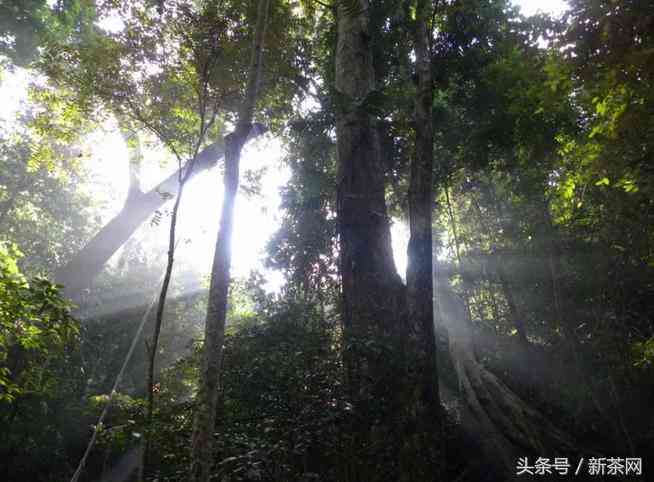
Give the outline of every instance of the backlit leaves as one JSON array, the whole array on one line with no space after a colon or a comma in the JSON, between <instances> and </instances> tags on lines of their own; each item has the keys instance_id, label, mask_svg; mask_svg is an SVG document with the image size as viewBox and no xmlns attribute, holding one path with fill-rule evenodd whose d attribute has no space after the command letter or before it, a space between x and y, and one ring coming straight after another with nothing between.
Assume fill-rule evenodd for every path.
<instances>
[{"instance_id":1,"label":"backlit leaves","mask_svg":"<svg viewBox=\"0 0 654 482\"><path fill-rule=\"evenodd\" d=\"M61 298L58 287L43 279L35 279L28 282L18 269L16 261L21 254L14 246L4 244L0 246L0 402L10 403L17 397L32 393L47 393L55 388L57 381L48 370L53 363L68 356L67 351L76 343L79 330L77 323L70 315L71 305Z\"/></svg>"}]
</instances>

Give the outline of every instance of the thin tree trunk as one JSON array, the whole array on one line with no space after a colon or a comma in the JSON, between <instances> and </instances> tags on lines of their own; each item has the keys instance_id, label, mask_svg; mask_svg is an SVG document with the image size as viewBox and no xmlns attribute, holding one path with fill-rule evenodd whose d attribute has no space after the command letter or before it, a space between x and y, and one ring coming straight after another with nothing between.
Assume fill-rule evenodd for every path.
<instances>
[{"instance_id":1,"label":"thin tree trunk","mask_svg":"<svg viewBox=\"0 0 654 482\"><path fill-rule=\"evenodd\" d=\"M373 481L382 478L377 461L398 455L389 442L396 442L388 421L399 412L397 387L402 375L398 346L402 329L405 294L393 260L389 222L386 209L383 171L380 160L380 150L376 119L364 109L365 101L376 90L369 24L369 0L359 0L355 7L349 2L337 2L337 42L335 56L335 87L337 96L341 101L336 116L337 150L337 214L340 251L340 272L342 280L342 315L344 331L344 358L350 395L354 408L352 416L352 467L345 471L352 480Z\"/></svg>"},{"instance_id":2,"label":"thin tree trunk","mask_svg":"<svg viewBox=\"0 0 654 482\"><path fill-rule=\"evenodd\" d=\"M205 327L204 351L191 444L191 463L189 477L190 482L209 482L213 457L213 434L216 423L226 317L230 278L231 256L231 242L233 227L233 210L239 182L239 168L241 151L250 134L262 68L262 53L269 8L269 0L259 0L250 68L246 93L239 115L235 131L225 138L225 159L224 196L220 225L213 262Z\"/></svg>"},{"instance_id":3,"label":"thin tree trunk","mask_svg":"<svg viewBox=\"0 0 654 482\"><path fill-rule=\"evenodd\" d=\"M526 347L529 343L527 336L526 329L523 319L519 312L514 298L512 289L504 268L504 262L498 250L494 249L498 257L497 264L497 272L507 303L512 321L518 335L519 341ZM495 191L489 185L483 184L489 198L493 200L500 224L504 232L507 232L504 213L501 203L495 194ZM477 202L477 209L481 217L481 211Z\"/></svg>"},{"instance_id":4,"label":"thin tree trunk","mask_svg":"<svg viewBox=\"0 0 654 482\"><path fill-rule=\"evenodd\" d=\"M458 233L458 229L453 207L449 192L449 183L446 176L445 181L445 189L446 205L452 231L454 244L454 251L458 266L458 270L462 280L463 292L464 298L463 298L467 313L468 318L472 320L472 313L471 304L472 288L468 274L463 269L463 265L460 250L460 239Z\"/></svg>"},{"instance_id":5,"label":"thin tree trunk","mask_svg":"<svg viewBox=\"0 0 654 482\"><path fill-rule=\"evenodd\" d=\"M181 165L182 159L178 156L180 167L178 171L177 185L178 191L172 212L168 244L167 263L157 307L153 336L149 343L146 339L146 346L148 358L147 379L146 386L147 394L146 417L146 428L142 443L141 463L139 469L139 482L144 482L149 453L150 436L152 432L152 425L154 410L154 382L155 364L168 290L172 276L172 271L174 264L174 255L177 244L176 236L177 218L185 186L194 173L200 157L200 149L207 133L215 121L217 113L215 107L211 116L207 121L208 107L207 100L208 96L210 61L204 64L200 77L201 87L198 92L199 120L199 130L192 157L183 169Z\"/></svg>"},{"instance_id":6,"label":"thin tree trunk","mask_svg":"<svg viewBox=\"0 0 654 482\"><path fill-rule=\"evenodd\" d=\"M504 260L500 251L497 246L497 240L489 226L484 220L480 205L477 199L473 197L473 203L476 209L480 224L483 226L490 241L492 253L496 256L497 275L508 307L510 319L517 333L520 343L525 346L529 345L524 322L522 317L519 312L507 274L504 265ZM501 205L489 187L484 185L488 197L493 200L500 222L502 228L506 233L506 227L503 221L504 217Z\"/></svg>"},{"instance_id":7,"label":"thin tree trunk","mask_svg":"<svg viewBox=\"0 0 654 482\"><path fill-rule=\"evenodd\" d=\"M593 378L587 374L582 356L583 347L576 332L574 313L565 295L565 285L562 275L563 269L561 261L564 250L561 240L552 220L548 200L543 200L542 205L545 234L548 238L546 247L547 255L547 269L549 278L548 282L552 303L554 307L553 317L551 321L554 326L560 327L563 334L563 348L570 358L572 362L573 382L584 386L597 412L612 430L615 443L623 443L626 438L629 449L633 454L633 444L622 422L622 415L616 407L612 410L604 406L595 386L592 382Z\"/></svg>"},{"instance_id":8,"label":"thin tree trunk","mask_svg":"<svg viewBox=\"0 0 654 482\"><path fill-rule=\"evenodd\" d=\"M146 348L148 359L146 385L147 398L146 411L146 430L142 442L142 450L138 481L144 482L144 477L148 462L151 433L154 410L154 386L155 364L168 290L171 282L174 263L174 255L176 248L176 231L178 214L185 186L193 174L199 156L198 151L207 131L214 119L209 120L209 124L205 122L206 111L202 110L200 117L200 131L194 155L187 165L185 171L179 171L178 184L178 193L172 211L168 243L167 264L158 301L152 340L146 342ZM206 79L202 95L206 95ZM204 101L199 103L204 107Z\"/></svg>"},{"instance_id":9,"label":"thin tree trunk","mask_svg":"<svg viewBox=\"0 0 654 482\"><path fill-rule=\"evenodd\" d=\"M500 320L502 316L497 302L496 292L497 290L493 289L493 280L488 274L487 270L484 268L484 277L486 282L488 286L488 298L491 309L492 315L494 320Z\"/></svg>"},{"instance_id":10,"label":"thin tree trunk","mask_svg":"<svg viewBox=\"0 0 654 482\"><path fill-rule=\"evenodd\" d=\"M172 213L171 220L171 225L169 233L169 244L167 258L167 265L158 301L153 337L150 341L146 340L146 352L148 360L146 380L146 389L147 397L145 422L146 426L146 430L143 438L142 447L141 462L139 468L139 482L145 482L144 476L148 461L150 440L154 408L154 378L156 357L167 295L172 275L172 270L174 263L174 257L176 234L177 215L183 192L185 181L181 179L179 191Z\"/></svg>"},{"instance_id":11,"label":"thin tree trunk","mask_svg":"<svg viewBox=\"0 0 654 482\"><path fill-rule=\"evenodd\" d=\"M546 239L546 247L548 282L549 293L554 309L551 321L553 326L560 328L564 336L563 343L566 350L573 360L573 365L581 380L585 380L583 373L583 363L581 359L581 349L574 325L574 313L567 304L561 284L563 284L561 258L563 252L558 234L552 221L548 201L543 199L542 206L544 233Z\"/></svg>"},{"instance_id":12,"label":"thin tree trunk","mask_svg":"<svg viewBox=\"0 0 654 482\"><path fill-rule=\"evenodd\" d=\"M135 193L127 199L126 203L122 210L99 231L74 258L55 272L55 282L64 285L64 294L71 299L78 299L84 289L88 288L95 277L99 274L106 263L111 257L155 211L165 204L170 195L174 196L178 193L179 179L187 170L187 165L180 170L172 174L147 193ZM224 143L220 141L208 146L199 153L189 179L201 172L214 166L224 155ZM248 140L255 138L266 130L259 124L255 124L249 133Z\"/></svg>"},{"instance_id":13,"label":"thin tree trunk","mask_svg":"<svg viewBox=\"0 0 654 482\"><path fill-rule=\"evenodd\" d=\"M431 13L431 3L426 0L417 0L414 39L416 59L417 89L415 103L415 157L411 164L409 194L409 215L410 237L408 249L407 285L408 331L408 368L413 372L413 376L408 376L409 390L414 392L409 401L403 451L404 455L401 460L401 480L414 481L437 479L444 460L443 451L435 335L434 328L432 230L432 211L434 199L433 178L433 117L432 112L433 90L427 21Z\"/></svg>"},{"instance_id":14,"label":"thin tree trunk","mask_svg":"<svg viewBox=\"0 0 654 482\"><path fill-rule=\"evenodd\" d=\"M497 272L501 287L508 306L509 312L513 325L516 329L519 341L524 345L528 345L529 343L526 334L526 329L523 320L518 310L510 283L506 274L503 264L503 260L500 254L495 251L498 257L497 262Z\"/></svg>"}]
</instances>

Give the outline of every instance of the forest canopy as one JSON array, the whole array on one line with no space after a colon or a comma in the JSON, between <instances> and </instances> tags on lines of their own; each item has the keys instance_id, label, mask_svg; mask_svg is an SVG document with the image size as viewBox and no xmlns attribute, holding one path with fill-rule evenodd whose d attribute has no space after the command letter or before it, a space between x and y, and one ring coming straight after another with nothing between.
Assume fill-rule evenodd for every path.
<instances>
[{"instance_id":1,"label":"forest canopy","mask_svg":"<svg viewBox=\"0 0 654 482\"><path fill-rule=\"evenodd\" d=\"M15 482L293 481L376 482L548 480L571 477L650 481L654 445L654 3L641 0L568 0L564 2L485 0L0 0L0 479Z\"/></svg>"}]
</instances>

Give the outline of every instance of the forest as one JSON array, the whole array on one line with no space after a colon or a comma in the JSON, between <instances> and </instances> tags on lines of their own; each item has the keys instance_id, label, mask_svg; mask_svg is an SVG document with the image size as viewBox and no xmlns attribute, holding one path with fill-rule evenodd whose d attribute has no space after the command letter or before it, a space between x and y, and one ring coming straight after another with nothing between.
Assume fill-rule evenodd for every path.
<instances>
[{"instance_id":1,"label":"forest","mask_svg":"<svg viewBox=\"0 0 654 482\"><path fill-rule=\"evenodd\" d=\"M162 482L166 481L375 482L558 480L654 481L654 2L648 0L71 0L0 0L0 479L9 482Z\"/></svg>"}]
</instances>

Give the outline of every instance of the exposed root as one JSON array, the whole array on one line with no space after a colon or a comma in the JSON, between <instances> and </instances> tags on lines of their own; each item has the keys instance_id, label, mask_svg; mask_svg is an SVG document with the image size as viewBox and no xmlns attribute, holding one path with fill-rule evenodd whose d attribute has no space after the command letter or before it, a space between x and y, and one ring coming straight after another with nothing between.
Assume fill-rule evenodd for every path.
<instances>
[{"instance_id":1,"label":"exposed root","mask_svg":"<svg viewBox=\"0 0 654 482\"><path fill-rule=\"evenodd\" d=\"M546 417L523 400L501 380L478 361L474 346L472 332L464 304L451 290L448 286L438 286L437 298L441 321L449 336L449 352L458 380L460 397L465 406L462 414L464 427L473 431L488 459L496 463L496 468L509 478L514 475L517 457L533 454L548 456L553 453L570 453L575 447L571 437L551 424Z\"/></svg>"}]
</instances>

